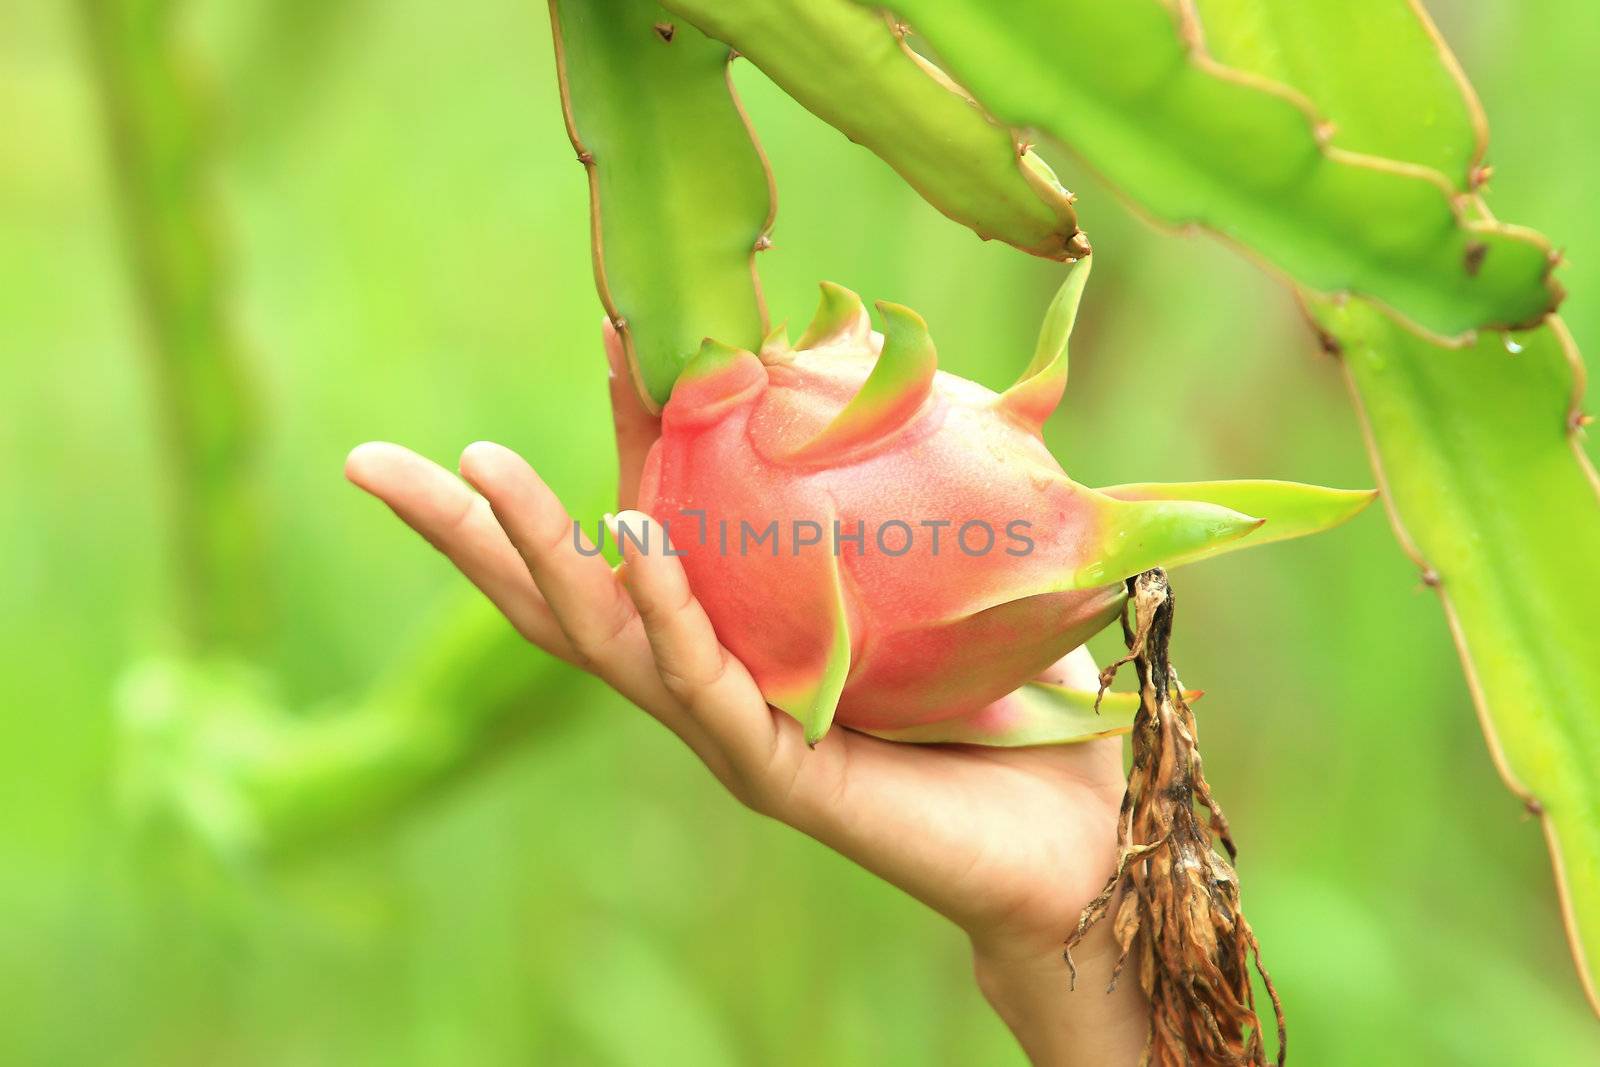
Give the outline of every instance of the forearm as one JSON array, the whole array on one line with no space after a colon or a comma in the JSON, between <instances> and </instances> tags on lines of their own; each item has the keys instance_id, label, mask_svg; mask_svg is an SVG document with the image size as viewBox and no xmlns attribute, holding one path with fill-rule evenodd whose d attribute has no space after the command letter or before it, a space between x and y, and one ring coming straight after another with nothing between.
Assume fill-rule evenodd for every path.
<instances>
[{"instance_id":1,"label":"forearm","mask_svg":"<svg viewBox=\"0 0 1600 1067\"><path fill-rule=\"evenodd\" d=\"M1069 973L1058 948L1035 954L997 950L974 943L974 968L979 987L1036 1067L1117 1067L1137 1064L1146 1043L1150 1012L1133 968L1126 969L1113 992L1107 993L1117 953L1109 938L1092 937L1073 954L1078 970L1076 989L1070 988Z\"/></svg>"}]
</instances>

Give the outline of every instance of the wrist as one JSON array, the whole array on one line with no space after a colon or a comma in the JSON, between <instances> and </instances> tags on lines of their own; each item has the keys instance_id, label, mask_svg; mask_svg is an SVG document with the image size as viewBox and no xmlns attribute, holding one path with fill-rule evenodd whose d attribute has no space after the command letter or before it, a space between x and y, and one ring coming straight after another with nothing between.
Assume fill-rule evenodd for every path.
<instances>
[{"instance_id":1,"label":"wrist","mask_svg":"<svg viewBox=\"0 0 1600 1067\"><path fill-rule=\"evenodd\" d=\"M1138 986L1136 967L1126 968L1114 991L1108 992L1118 951L1104 922L1072 953L1078 976L1074 989L1061 945L1023 946L973 941L974 974L981 992L1013 1033L1032 1063L1040 1067L1115 1067L1138 1064L1148 1036L1149 1008Z\"/></svg>"}]
</instances>

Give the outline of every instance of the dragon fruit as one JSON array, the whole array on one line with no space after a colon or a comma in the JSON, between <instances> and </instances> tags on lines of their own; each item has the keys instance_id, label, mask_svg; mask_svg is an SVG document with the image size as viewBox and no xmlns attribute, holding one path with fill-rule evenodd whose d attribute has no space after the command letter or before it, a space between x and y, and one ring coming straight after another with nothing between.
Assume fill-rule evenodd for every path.
<instances>
[{"instance_id":1,"label":"dragon fruit","mask_svg":"<svg viewBox=\"0 0 1600 1067\"><path fill-rule=\"evenodd\" d=\"M707 339L676 382L642 478L639 508L666 526L694 589L724 645L745 664L771 704L799 719L813 744L835 723L893 739L1009 745L1072 741L1115 731L1119 723L1095 717L1088 697L1036 679L1054 662L1119 616L1126 598L1124 579L1153 566L1179 564L1223 551L1242 539L1275 540L1335 524L1358 512L1374 495L1268 481L1086 488L1070 479L1043 443L1040 429L1063 395L1067 377L1067 341L1089 269L1081 259L1050 306L1033 359L1020 379L1001 394L940 370L924 320L906 307L880 301L881 335L855 293L825 282L816 318L793 345L777 330L756 354Z\"/></svg>"}]
</instances>

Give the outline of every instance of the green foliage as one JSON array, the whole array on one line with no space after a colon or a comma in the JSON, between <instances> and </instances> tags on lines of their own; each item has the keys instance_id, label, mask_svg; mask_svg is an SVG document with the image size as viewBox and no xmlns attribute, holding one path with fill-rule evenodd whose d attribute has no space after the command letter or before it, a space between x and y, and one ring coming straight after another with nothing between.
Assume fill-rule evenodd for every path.
<instances>
[{"instance_id":1,"label":"green foliage","mask_svg":"<svg viewBox=\"0 0 1600 1067\"><path fill-rule=\"evenodd\" d=\"M773 220L770 180L727 79L728 49L647 0L550 0L563 102L573 145L590 174L595 276L607 309L622 336L642 391L656 407L665 402L678 373L708 336L754 351L767 331L752 259Z\"/></svg>"},{"instance_id":2,"label":"green foliage","mask_svg":"<svg viewBox=\"0 0 1600 1067\"><path fill-rule=\"evenodd\" d=\"M944 74L905 45L901 29L847 0L668 0L664 5L735 48L806 108L885 161L938 210L984 237L1003 240L1029 253L1059 260L1088 248L1079 234L1071 197L1041 158L1009 131L993 122Z\"/></svg>"},{"instance_id":3,"label":"green foliage","mask_svg":"<svg viewBox=\"0 0 1600 1067\"><path fill-rule=\"evenodd\" d=\"M256 658L272 593L262 530L265 511L255 458L260 430L256 396L229 309L230 264L212 202L220 170L203 84L180 50L185 5L159 0L86 0L83 12L111 150L112 178L145 331L170 477L177 597L176 639L131 665L119 683L117 705L124 799L139 821L197 834L218 854L237 862L343 832L402 806L442 779L458 774L521 724L516 713L528 696L550 685L551 664L528 656L523 642L489 605L476 601L441 617L418 656L311 720L285 706L280 687Z\"/></svg>"},{"instance_id":4,"label":"green foliage","mask_svg":"<svg viewBox=\"0 0 1600 1067\"><path fill-rule=\"evenodd\" d=\"M323 703L311 717L284 707L281 690L264 672L241 661L160 657L136 663L119 682L116 702L122 763L119 788L127 812L136 825L196 836L218 856L247 869L272 855L298 851L380 824L446 781L480 767L491 754L542 724L526 711L530 700L556 694L569 678L555 661L531 654L525 642L489 604L476 596L442 615L426 634L415 657L385 675L364 694Z\"/></svg>"},{"instance_id":5,"label":"green foliage","mask_svg":"<svg viewBox=\"0 0 1600 1067\"><path fill-rule=\"evenodd\" d=\"M952 72L999 120L1038 129L1065 144L1155 218L1173 225L1200 224L1248 248L1308 287L1324 292L1353 292L1379 299L1434 333L1453 336L1478 327L1535 324L1556 302L1549 248L1538 236L1472 217L1455 201L1450 181L1427 167L1357 155L1329 143L1320 105L1263 77L1222 66L1206 53L1200 28L1182 4L1173 9L1154 0L1109 4L1085 0L1024 0L1003 6L980 0L897 0L888 7L911 22ZM1372 54L1329 46L1316 54L1325 63L1366 66ZM1340 84L1360 79L1353 71Z\"/></svg>"}]
</instances>

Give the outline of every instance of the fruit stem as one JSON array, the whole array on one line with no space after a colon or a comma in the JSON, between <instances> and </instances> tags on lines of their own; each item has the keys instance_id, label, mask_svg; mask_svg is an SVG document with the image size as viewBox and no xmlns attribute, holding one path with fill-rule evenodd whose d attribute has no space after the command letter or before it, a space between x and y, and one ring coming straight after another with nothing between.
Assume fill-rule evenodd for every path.
<instances>
[{"instance_id":1,"label":"fruit stem","mask_svg":"<svg viewBox=\"0 0 1600 1067\"><path fill-rule=\"evenodd\" d=\"M1086 907L1066 944L1065 956L1075 984L1072 951L1117 902L1112 927L1120 952L1110 985L1113 990L1130 956L1153 1012L1144 1063L1266 1065L1267 1053L1249 974L1252 959L1272 1002L1278 1035L1276 1063L1284 1063L1285 1027L1280 999L1259 955L1259 945L1241 910L1237 876L1231 862L1237 855L1226 820L1204 777L1193 714L1168 656L1175 602L1164 570L1155 567L1127 580L1133 623L1123 614L1123 631L1129 654L1106 668L1101 675L1102 693L1125 663L1133 662L1139 678L1141 703L1132 730L1133 756L1119 819L1118 868L1100 894ZM1196 801L1208 813L1204 827L1197 817ZM1213 836L1222 843L1226 858L1212 847Z\"/></svg>"}]
</instances>

